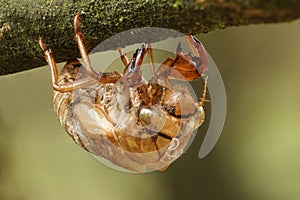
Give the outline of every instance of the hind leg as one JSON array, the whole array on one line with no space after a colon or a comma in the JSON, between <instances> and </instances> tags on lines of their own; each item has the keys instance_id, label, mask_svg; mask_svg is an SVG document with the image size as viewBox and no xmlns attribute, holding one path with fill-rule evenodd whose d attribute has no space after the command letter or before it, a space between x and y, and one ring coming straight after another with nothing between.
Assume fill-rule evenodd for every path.
<instances>
[{"instance_id":1,"label":"hind leg","mask_svg":"<svg viewBox=\"0 0 300 200\"><path fill-rule=\"evenodd\" d=\"M86 86L91 84L95 82L95 80L85 79L80 80L76 80L76 82L69 84L62 85L58 85L57 80L58 82L58 73L56 63L52 54L51 50L48 50L44 42L43 38L40 38L39 41L40 46L43 51L47 62L50 68L51 74L52 83L53 89L54 89L60 92L68 92L78 88Z\"/></svg>"}]
</instances>

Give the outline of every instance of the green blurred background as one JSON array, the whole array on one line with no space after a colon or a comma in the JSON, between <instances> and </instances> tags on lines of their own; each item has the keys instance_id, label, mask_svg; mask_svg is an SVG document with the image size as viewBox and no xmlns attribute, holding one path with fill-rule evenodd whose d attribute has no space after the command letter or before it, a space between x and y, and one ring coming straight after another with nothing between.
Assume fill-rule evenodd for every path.
<instances>
[{"instance_id":1,"label":"green blurred background","mask_svg":"<svg viewBox=\"0 0 300 200\"><path fill-rule=\"evenodd\" d=\"M287 199L292 200L300 199L300 103L300 21L274 25L261 25L230 28L199 36L221 72L227 92L228 108L226 123L219 141L211 153L203 159L198 159L198 153L207 124L201 127L195 140L190 149L165 172L154 172L140 175L118 172L104 166L74 144L60 125L52 108L50 77L48 66L22 73L0 77L0 200L66 200L99 199L116 200L139 199L149 200L214 199L275 200Z\"/></svg>"}]
</instances>

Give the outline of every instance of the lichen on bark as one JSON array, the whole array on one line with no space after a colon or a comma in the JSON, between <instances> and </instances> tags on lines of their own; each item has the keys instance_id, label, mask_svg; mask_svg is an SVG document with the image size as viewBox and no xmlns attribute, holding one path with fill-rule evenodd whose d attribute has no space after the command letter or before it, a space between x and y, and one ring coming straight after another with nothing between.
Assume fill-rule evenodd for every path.
<instances>
[{"instance_id":1,"label":"lichen on bark","mask_svg":"<svg viewBox=\"0 0 300 200\"><path fill-rule=\"evenodd\" d=\"M72 22L76 13L81 13L82 17L82 28L89 51L103 40L123 31L139 27L154 26L177 30L185 34L197 34L204 33L228 27L251 24L285 22L299 18L300 14L300 0L292 0L288 1L276 0L226 0L164 0L160 1L148 0L120 0L105 1L95 0L88 1L84 0L75 1L67 0L28 0L24 1L16 0L0 0L0 75L10 74L35 68L46 64L38 44L38 39L41 35L55 53L55 59L59 62L64 61L70 57L79 57L74 38L74 34L72 28ZM140 34L131 41L124 41L121 37L111 44L109 48L115 48L136 42L141 42L166 39L164 38L171 37L162 33L153 38L149 38L144 34Z\"/></svg>"}]
</instances>

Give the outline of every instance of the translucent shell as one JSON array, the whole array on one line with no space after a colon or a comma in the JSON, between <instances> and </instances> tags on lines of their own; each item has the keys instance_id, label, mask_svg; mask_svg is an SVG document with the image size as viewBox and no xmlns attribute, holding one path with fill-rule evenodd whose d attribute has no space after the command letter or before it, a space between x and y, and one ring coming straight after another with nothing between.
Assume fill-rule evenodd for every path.
<instances>
[{"instance_id":1,"label":"translucent shell","mask_svg":"<svg viewBox=\"0 0 300 200\"><path fill-rule=\"evenodd\" d=\"M165 107L163 101L146 108L150 114L147 125L136 113L140 105L130 105L131 99L122 83L111 84L101 85L96 84L89 87L76 90L70 94L54 91L54 101L55 109L58 114L61 123L76 143L97 157L101 161L105 161L112 166L121 167L118 169L128 170L134 172L144 172L154 170L160 170L166 168L184 152L194 132L204 121L204 111L202 106L198 108L196 102L189 105L182 105L182 107L194 111L187 116L172 116ZM171 94L175 95L179 98L189 98L194 99L185 91L170 91L162 86L156 85ZM147 89L148 85L142 86Z\"/></svg>"},{"instance_id":2,"label":"translucent shell","mask_svg":"<svg viewBox=\"0 0 300 200\"><path fill-rule=\"evenodd\" d=\"M143 173L155 170L164 170L186 150L194 136L196 129L204 122L205 116L203 107L206 93L206 81L201 100L196 100L186 87L179 87L170 80L191 81L201 77L207 66L207 57L203 46L197 39L191 36L184 36L191 53L183 54L180 42L177 48L176 57L169 57L156 69L154 65L151 45L148 43L137 49L132 58L128 59L122 49L118 49L125 68L123 73L115 72L95 72L92 67L84 45L83 36L79 29L79 15L76 15L74 22L76 38L83 61L83 65L76 59L69 59L59 74L58 74L52 52L47 49L42 38L40 40L40 45L44 52L52 74L53 96L54 109L62 125L77 144L89 152L106 165L122 171ZM147 53L152 73L150 80L144 78L141 71L143 60Z\"/></svg>"}]
</instances>

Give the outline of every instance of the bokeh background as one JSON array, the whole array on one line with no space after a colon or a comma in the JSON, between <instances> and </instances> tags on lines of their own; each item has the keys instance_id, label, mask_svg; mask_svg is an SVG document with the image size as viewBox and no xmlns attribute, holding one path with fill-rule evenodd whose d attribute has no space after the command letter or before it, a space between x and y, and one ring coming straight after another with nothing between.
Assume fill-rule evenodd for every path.
<instances>
[{"instance_id":1,"label":"bokeh background","mask_svg":"<svg viewBox=\"0 0 300 200\"><path fill-rule=\"evenodd\" d=\"M207 125L201 126L194 142L187 152L164 172L154 172L146 174L128 174L116 171L104 166L74 144L60 125L52 108L50 74L47 66L22 73L0 77L0 200L70 200L93 199L119 200L136 199L153 200L209 199L280 200L284 199L293 200L300 199L300 80L300 20L289 23L238 27L201 35L197 37L202 41L219 68L225 84L228 101L228 109L226 121L221 137L212 152L203 159L198 159L198 153Z\"/></svg>"}]
</instances>

